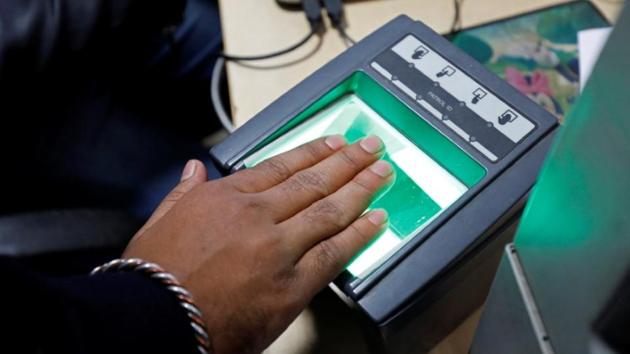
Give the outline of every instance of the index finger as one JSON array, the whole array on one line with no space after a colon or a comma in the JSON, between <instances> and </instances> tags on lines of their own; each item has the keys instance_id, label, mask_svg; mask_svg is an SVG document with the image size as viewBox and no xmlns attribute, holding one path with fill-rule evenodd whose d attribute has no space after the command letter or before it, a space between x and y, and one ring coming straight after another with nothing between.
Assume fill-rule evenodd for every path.
<instances>
[{"instance_id":1,"label":"index finger","mask_svg":"<svg viewBox=\"0 0 630 354\"><path fill-rule=\"evenodd\" d=\"M247 193L252 193L261 192L270 188L284 181L299 171L314 165L332 154L346 145L345 137L338 135L332 135L327 137L323 137L304 144L298 147L268 159L253 167L239 172L229 177L235 184L238 189Z\"/></svg>"},{"instance_id":2,"label":"index finger","mask_svg":"<svg viewBox=\"0 0 630 354\"><path fill-rule=\"evenodd\" d=\"M298 273L302 275L302 284L311 295L313 295L318 292L337 277L352 258L387 226L388 215L386 211L382 209L377 209L367 213L355 221L349 226L338 234L320 242L308 251L300 260L296 266Z\"/></svg>"}]
</instances>

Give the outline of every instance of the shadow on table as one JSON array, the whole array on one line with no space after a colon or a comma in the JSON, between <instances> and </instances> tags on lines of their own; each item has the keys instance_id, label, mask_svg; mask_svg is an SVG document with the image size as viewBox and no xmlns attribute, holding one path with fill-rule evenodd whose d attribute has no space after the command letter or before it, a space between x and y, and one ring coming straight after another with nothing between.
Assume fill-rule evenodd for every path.
<instances>
[{"instance_id":1,"label":"shadow on table","mask_svg":"<svg viewBox=\"0 0 630 354\"><path fill-rule=\"evenodd\" d=\"M351 309L342 302L330 289L326 288L314 298L311 303L279 338L266 350L264 354L319 354L323 353L330 354L369 354L368 348L365 338Z\"/></svg>"}]
</instances>

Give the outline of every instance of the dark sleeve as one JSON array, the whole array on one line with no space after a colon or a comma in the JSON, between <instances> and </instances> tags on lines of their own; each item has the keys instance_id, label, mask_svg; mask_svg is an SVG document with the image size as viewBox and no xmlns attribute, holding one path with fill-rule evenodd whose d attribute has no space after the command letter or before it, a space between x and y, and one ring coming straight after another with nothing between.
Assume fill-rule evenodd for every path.
<instances>
[{"instance_id":1,"label":"dark sleeve","mask_svg":"<svg viewBox=\"0 0 630 354\"><path fill-rule=\"evenodd\" d=\"M0 79L13 78L40 72L53 63L67 61L69 56L77 55L90 45L97 45L115 35L121 38L144 38L152 33L161 33L164 28L177 24L180 20L187 0L1 0L0 5Z\"/></svg>"},{"instance_id":2,"label":"dark sleeve","mask_svg":"<svg viewBox=\"0 0 630 354\"><path fill-rule=\"evenodd\" d=\"M0 278L3 284L0 291L0 319L3 339L0 345L0 352L15 353L120 353L196 353L194 336L185 312L180 308L174 296L160 285L141 274L131 273L115 273L69 278L42 278L22 269L12 261L0 258Z\"/></svg>"}]
</instances>

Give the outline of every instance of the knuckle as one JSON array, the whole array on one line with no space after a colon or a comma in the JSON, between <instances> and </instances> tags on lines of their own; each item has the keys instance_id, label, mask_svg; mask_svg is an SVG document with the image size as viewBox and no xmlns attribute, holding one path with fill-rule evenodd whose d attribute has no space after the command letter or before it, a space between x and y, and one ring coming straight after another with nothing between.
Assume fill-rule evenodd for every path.
<instances>
[{"instance_id":1,"label":"knuckle","mask_svg":"<svg viewBox=\"0 0 630 354\"><path fill-rule=\"evenodd\" d=\"M350 153L350 149L341 149L343 150L339 151L338 156L347 164L353 167L354 168L358 168L362 165L361 164L359 160L358 157Z\"/></svg>"},{"instance_id":2,"label":"knuckle","mask_svg":"<svg viewBox=\"0 0 630 354\"><path fill-rule=\"evenodd\" d=\"M316 256L315 261L316 271L321 272L331 268L336 268L340 266L341 262L340 251L338 246L329 240L325 240L320 243L317 247Z\"/></svg>"},{"instance_id":3,"label":"knuckle","mask_svg":"<svg viewBox=\"0 0 630 354\"><path fill-rule=\"evenodd\" d=\"M359 175L360 176L355 177L352 181L353 186L361 192L365 194L370 194L374 193L375 189L374 185L369 180L363 176Z\"/></svg>"},{"instance_id":4,"label":"knuckle","mask_svg":"<svg viewBox=\"0 0 630 354\"><path fill-rule=\"evenodd\" d=\"M166 202L174 203L178 201L187 194L187 191L182 188L176 187L178 188L173 189L164 199L163 201Z\"/></svg>"},{"instance_id":5,"label":"knuckle","mask_svg":"<svg viewBox=\"0 0 630 354\"><path fill-rule=\"evenodd\" d=\"M175 202L179 200L184 194L183 192L175 190L174 190L166 196L164 200L164 202Z\"/></svg>"},{"instance_id":6,"label":"knuckle","mask_svg":"<svg viewBox=\"0 0 630 354\"><path fill-rule=\"evenodd\" d=\"M321 197L325 196L329 194L329 188L323 175L320 173L313 171L305 170L295 175L295 177L292 181L291 187L298 190L308 190L315 193Z\"/></svg>"},{"instance_id":7,"label":"knuckle","mask_svg":"<svg viewBox=\"0 0 630 354\"><path fill-rule=\"evenodd\" d=\"M370 232L360 227L355 223L354 223L349 226L349 231L362 241L365 241L371 239L372 235Z\"/></svg>"},{"instance_id":8,"label":"knuckle","mask_svg":"<svg viewBox=\"0 0 630 354\"><path fill-rule=\"evenodd\" d=\"M316 161L319 160L321 155L319 145L314 143L308 143L304 145L303 144L302 148L306 153L312 160L312 161Z\"/></svg>"},{"instance_id":9,"label":"knuckle","mask_svg":"<svg viewBox=\"0 0 630 354\"><path fill-rule=\"evenodd\" d=\"M293 177L288 179L285 183L286 189L290 192L298 192L302 191L306 189L306 187L300 179L301 178Z\"/></svg>"},{"instance_id":10,"label":"knuckle","mask_svg":"<svg viewBox=\"0 0 630 354\"><path fill-rule=\"evenodd\" d=\"M285 161L280 157L276 157L264 161L261 165L261 167L265 172L270 174L275 180L284 180L288 178L292 175L291 169L290 169Z\"/></svg>"},{"instance_id":11,"label":"knuckle","mask_svg":"<svg viewBox=\"0 0 630 354\"><path fill-rule=\"evenodd\" d=\"M321 200L316 203L310 208L306 214L306 218L311 224L324 223L331 225L337 228L341 228L346 226L345 214L338 204L329 200Z\"/></svg>"}]
</instances>

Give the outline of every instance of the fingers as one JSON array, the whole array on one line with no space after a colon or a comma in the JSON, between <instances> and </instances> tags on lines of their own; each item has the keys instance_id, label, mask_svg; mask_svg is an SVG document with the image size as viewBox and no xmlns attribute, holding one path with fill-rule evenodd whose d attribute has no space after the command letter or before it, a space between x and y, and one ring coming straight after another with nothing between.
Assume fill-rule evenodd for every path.
<instances>
[{"instance_id":1,"label":"fingers","mask_svg":"<svg viewBox=\"0 0 630 354\"><path fill-rule=\"evenodd\" d=\"M383 187L393 179L392 168L388 162L379 160L361 172L354 178L334 193L314 203L294 216L278 225L283 229L283 234L292 235L287 241L296 254L301 255L320 242L342 231L352 223L365 211L375 194Z\"/></svg>"},{"instance_id":2,"label":"fingers","mask_svg":"<svg viewBox=\"0 0 630 354\"><path fill-rule=\"evenodd\" d=\"M165 215L181 197L198 185L207 181L207 170L203 163L197 160L189 160L183 169L179 184L166 196L142 228L138 231L137 235L142 234L145 230L149 228Z\"/></svg>"},{"instance_id":3,"label":"fingers","mask_svg":"<svg viewBox=\"0 0 630 354\"><path fill-rule=\"evenodd\" d=\"M237 173L230 177L240 191L251 193L261 192L282 182L297 172L303 169L311 166L331 155L346 145L345 139L340 135L334 135L327 137L318 139L302 145L294 149L264 161L256 166Z\"/></svg>"},{"instance_id":4,"label":"fingers","mask_svg":"<svg viewBox=\"0 0 630 354\"><path fill-rule=\"evenodd\" d=\"M275 206L273 212L277 221L282 221L287 219L319 200L335 192L382 155L384 146L381 140L375 136L370 136L354 144L345 147L311 167L301 170L275 186L261 193L262 198L271 201L283 201Z\"/></svg>"},{"instance_id":5,"label":"fingers","mask_svg":"<svg viewBox=\"0 0 630 354\"><path fill-rule=\"evenodd\" d=\"M333 280L339 274L355 255L373 239L387 224L387 214L384 210L380 209L371 211L354 222L338 234L319 243L309 250L301 259L297 264L298 274L302 274L302 281L309 294L314 294L320 290Z\"/></svg>"}]
</instances>

